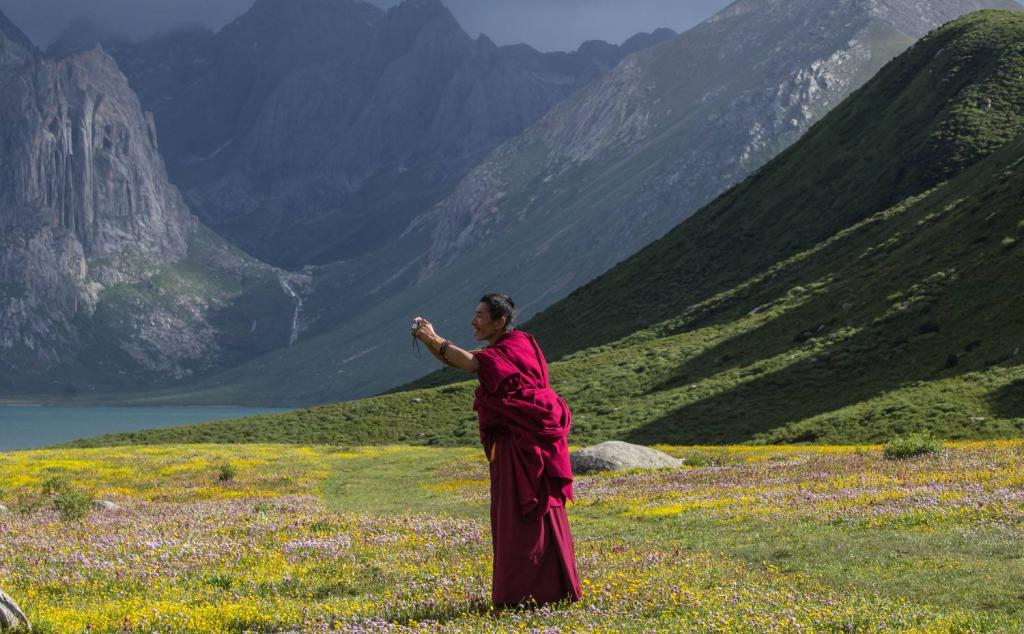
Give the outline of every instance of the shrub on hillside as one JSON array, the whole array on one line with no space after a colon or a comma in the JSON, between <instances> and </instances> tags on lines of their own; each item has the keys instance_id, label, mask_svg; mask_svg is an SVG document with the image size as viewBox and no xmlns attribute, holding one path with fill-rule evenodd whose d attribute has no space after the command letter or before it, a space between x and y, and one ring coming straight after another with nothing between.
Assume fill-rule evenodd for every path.
<instances>
[{"instance_id":1,"label":"shrub on hillside","mask_svg":"<svg viewBox=\"0 0 1024 634\"><path fill-rule=\"evenodd\" d=\"M90 511L94 502L94 496L73 486L66 476L60 475L48 478L37 487L25 487L15 492L13 504L13 509L22 514L30 514L48 507L53 507L62 521L76 521L85 517Z\"/></svg>"},{"instance_id":2,"label":"shrub on hillside","mask_svg":"<svg viewBox=\"0 0 1024 634\"><path fill-rule=\"evenodd\" d=\"M944 447L943 443L926 433L914 433L891 440L884 448L884 457L895 460L938 453L942 451Z\"/></svg>"},{"instance_id":3,"label":"shrub on hillside","mask_svg":"<svg viewBox=\"0 0 1024 634\"><path fill-rule=\"evenodd\" d=\"M42 482L41 486L42 494L47 497L51 497L59 494L69 489L70 488L70 484L66 476L60 475L56 476L53 476Z\"/></svg>"},{"instance_id":4,"label":"shrub on hillside","mask_svg":"<svg viewBox=\"0 0 1024 634\"><path fill-rule=\"evenodd\" d=\"M60 518L64 521L75 521L80 520L86 516L92 508L94 501L92 496L76 489L70 487L58 493L53 499L52 503Z\"/></svg>"},{"instance_id":5,"label":"shrub on hillside","mask_svg":"<svg viewBox=\"0 0 1024 634\"><path fill-rule=\"evenodd\" d=\"M224 463L220 468L218 478L219 482L228 482L234 479L236 475L236 471L234 467L229 463Z\"/></svg>"}]
</instances>

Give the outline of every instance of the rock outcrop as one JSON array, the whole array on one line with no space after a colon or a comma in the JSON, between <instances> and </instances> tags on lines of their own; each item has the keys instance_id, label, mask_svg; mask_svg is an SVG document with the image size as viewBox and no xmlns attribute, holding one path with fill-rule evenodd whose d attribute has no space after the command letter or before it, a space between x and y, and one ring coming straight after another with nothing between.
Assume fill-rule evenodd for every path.
<instances>
[{"instance_id":1,"label":"rock outcrop","mask_svg":"<svg viewBox=\"0 0 1024 634\"><path fill-rule=\"evenodd\" d=\"M683 465L683 461L659 450L620 441L607 441L572 453L570 457L573 473L578 474L607 471L625 471L639 469L650 469L673 468Z\"/></svg>"},{"instance_id":2,"label":"rock outcrop","mask_svg":"<svg viewBox=\"0 0 1024 634\"><path fill-rule=\"evenodd\" d=\"M31 624L29 620L13 599L2 590L0 590L0 630L19 628L31 631Z\"/></svg>"}]
</instances>

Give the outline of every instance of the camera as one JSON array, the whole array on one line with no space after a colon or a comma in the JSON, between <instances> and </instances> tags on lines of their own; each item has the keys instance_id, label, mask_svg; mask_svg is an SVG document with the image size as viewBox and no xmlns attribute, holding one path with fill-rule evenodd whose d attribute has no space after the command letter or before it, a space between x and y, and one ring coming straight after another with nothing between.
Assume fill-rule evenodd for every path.
<instances>
[{"instance_id":1,"label":"camera","mask_svg":"<svg viewBox=\"0 0 1024 634\"><path fill-rule=\"evenodd\" d=\"M423 323L423 320L419 318L414 319L411 325L411 331L414 333L419 330Z\"/></svg>"}]
</instances>

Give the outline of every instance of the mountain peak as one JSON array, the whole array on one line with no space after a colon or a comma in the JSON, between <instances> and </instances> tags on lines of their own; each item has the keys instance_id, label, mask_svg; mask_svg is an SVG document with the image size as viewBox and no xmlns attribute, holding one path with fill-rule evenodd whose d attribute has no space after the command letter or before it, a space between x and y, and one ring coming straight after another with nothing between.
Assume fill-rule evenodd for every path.
<instances>
[{"instance_id":1,"label":"mountain peak","mask_svg":"<svg viewBox=\"0 0 1024 634\"><path fill-rule=\"evenodd\" d=\"M434 22L442 22L449 23L458 27L458 22L448 8L439 0L404 0L397 5L388 10L388 18L391 23L413 28L420 28L424 25Z\"/></svg>"},{"instance_id":2,"label":"mountain peak","mask_svg":"<svg viewBox=\"0 0 1024 634\"><path fill-rule=\"evenodd\" d=\"M659 28L650 33L644 32L636 34L624 41L620 47L622 53L627 55L648 48L665 41L675 38L679 34L670 28Z\"/></svg>"},{"instance_id":3,"label":"mountain peak","mask_svg":"<svg viewBox=\"0 0 1024 634\"><path fill-rule=\"evenodd\" d=\"M70 22L57 38L47 49L47 53L52 56L58 56L76 53L88 50L103 42L107 35L93 20L85 16L79 16Z\"/></svg>"},{"instance_id":4,"label":"mountain peak","mask_svg":"<svg viewBox=\"0 0 1024 634\"><path fill-rule=\"evenodd\" d=\"M403 0L392 8L389 12L421 15L422 16L440 16L451 15L450 11L441 0Z\"/></svg>"},{"instance_id":5,"label":"mountain peak","mask_svg":"<svg viewBox=\"0 0 1024 634\"><path fill-rule=\"evenodd\" d=\"M17 45L30 50L34 50L34 46L27 36L13 23L8 19L4 13L0 10L0 37L12 41Z\"/></svg>"},{"instance_id":6,"label":"mountain peak","mask_svg":"<svg viewBox=\"0 0 1024 634\"><path fill-rule=\"evenodd\" d=\"M312 22L319 23L326 18L346 17L351 16L356 19L381 15L383 11L370 3L359 0L256 0L250 9L232 24L257 22L276 25L278 27Z\"/></svg>"}]
</instances>

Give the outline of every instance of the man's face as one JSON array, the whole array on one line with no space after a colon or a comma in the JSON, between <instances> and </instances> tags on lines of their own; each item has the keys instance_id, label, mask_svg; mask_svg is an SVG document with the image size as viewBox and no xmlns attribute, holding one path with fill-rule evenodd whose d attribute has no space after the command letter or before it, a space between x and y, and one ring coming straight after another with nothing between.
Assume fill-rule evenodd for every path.
<instances>
[{"instance_id":1,"label":"man's face","mask_svg":"<svg viewBox=\"0 0 1024 634\"><path fill-rule=\"evenodd\" d=\"M500 333L503 328L505 323L505 319L493 320L491 317L489 307L486 303L481 302L477 307L475 311L474 316L470 323L474 331L474 339L480 341L489 340L496 335Z\"/></svg>"}]
</instances>

